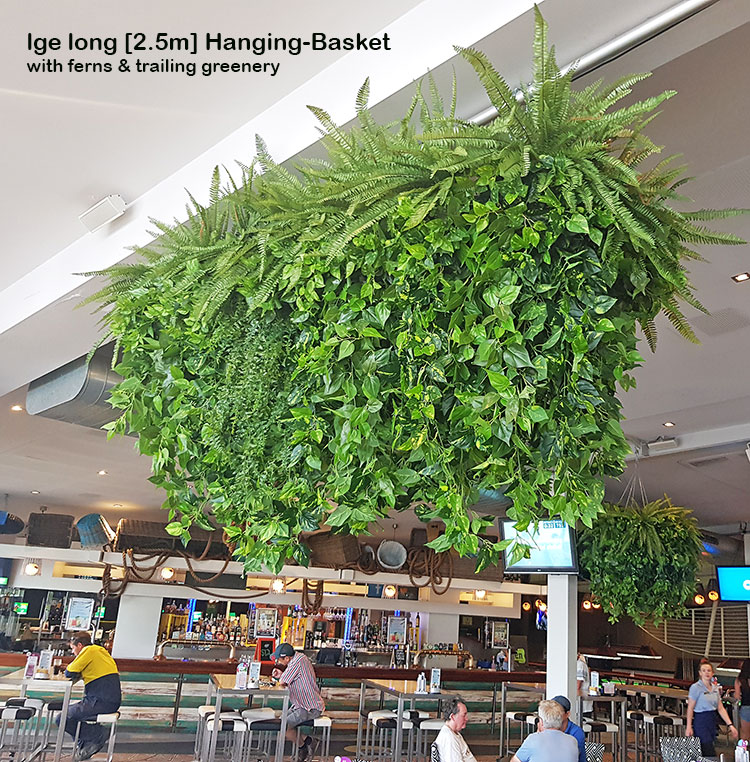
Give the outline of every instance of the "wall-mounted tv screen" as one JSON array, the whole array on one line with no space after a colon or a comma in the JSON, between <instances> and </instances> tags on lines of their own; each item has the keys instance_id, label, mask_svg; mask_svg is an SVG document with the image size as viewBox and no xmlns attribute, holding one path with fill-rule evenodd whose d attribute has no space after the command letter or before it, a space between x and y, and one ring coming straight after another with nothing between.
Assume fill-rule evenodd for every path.
<instances>
[{"instance_id":1,"label":"wall-mounted tv screen","mask_svg":"<svg viewBox=\"0 0 750 762\"><path fill-rule=\"evenodd\" d=\"M573 528L561 520L540 521L538 526L530 525L527 530L518 533L512 520L500 520L500 528L503 539L517 539L531 547L530 558L525 558L513 564L509 564L507 550L505 560L505 572L519 574L546 573L578 574L578 566Z\"/></svg>"},{"instance_id":2,"label":"wall-mounted tv screen","mask_svg":"<svg viewBox=\"0 0 750 762\"><path fill-rule=\"evenodd\" d=\"M734 567L724 566L717 566L717 575L719 590L719 594L722 601L737 602L750 602L750 566L738 566Z\"/></svg>"}]
</instances>

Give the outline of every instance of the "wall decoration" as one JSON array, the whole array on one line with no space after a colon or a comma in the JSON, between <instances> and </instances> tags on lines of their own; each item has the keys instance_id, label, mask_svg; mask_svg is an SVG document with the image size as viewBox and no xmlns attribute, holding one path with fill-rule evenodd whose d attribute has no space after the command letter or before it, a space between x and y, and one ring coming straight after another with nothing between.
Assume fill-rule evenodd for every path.
<instances>
[{"instance_id":1,"label":"wall decoration","mask_svg":"<svg viewBox=\"0 0 750 762\"><path fill-rule=\"evenodd\" d=\"M491 649L506 649L509 645L509 623L496 621L492 623L492 634Z\"/></svg>"},{"instance_id":2,"label":"wall decoration","mask_svg":"<svg viewBox=\"0 0 750 762\"><path fill-rule=\"evenodd\" d=\"M275 637L276 633L277 617L277 609L273 608L262 608L260 607L256 609L255 618L255 637L267 637L265 636Z\"/></svg>"},{"instance_id":3,"label":"wall decoration","mask_svg":"<svg viewBox=\"0 0 750 762\"><path fill-rule=\"evenodd\" d=\"M70 631L85 631L90 630L94 611L95 601L93 598L81 598L71 597L68 602L68 606L65 621L65 630Z\"/></svg>"}]
</instances>

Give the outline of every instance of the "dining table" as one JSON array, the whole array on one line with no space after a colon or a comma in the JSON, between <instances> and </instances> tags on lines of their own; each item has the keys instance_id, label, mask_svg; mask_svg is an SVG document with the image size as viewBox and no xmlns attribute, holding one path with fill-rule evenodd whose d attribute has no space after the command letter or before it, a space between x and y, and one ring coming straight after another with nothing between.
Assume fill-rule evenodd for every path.
<instances>
[{"instance_id":1,"label":"dining table","mask_svg":"<svg viewBox=\"0 0 750 762\"><path fill-rule=\"evenodd\" d=\"M380 693L379 704L382 708L385 696L389 695L395 697L397 701L396 717L402 718L407 702L409 703L408 709L413 709L416 701L424 702L432 700L438 702L438 714L442 701L451 701L459 695L454 693L445 693L417 692L417 680L400 680L368 679L361 682L358 723L357 744L358 754L361 747L363 718L366 721L365 703L367 689L372 689ZM403 734L402 722L396 722L393 762L399 762L402 758Z\"/></svg>"},{"instance_id":2,"label":"dining table","mask_svg":"<svg viewBox=\"0 0 750 762\"><path fill-rule=\"evenodd\" d=\"M66 720L75 683L61 674L45 678L28 678L23 675L23 670L18 670L0 678L0 693L10 692L16 696L24 698L29 697L29 692L46 694L51 692L62 693L62 704L55 735L54 745L53 762L60 762L62 755ZM33 759L45 752L44 733L41 738L33 749L28 758Z\"/></svg>"},{"instance_id":3,"label":"dining table","mask_svg":"<svg viewBox=\"0 0 750 762\"><path fill-rule=\"evenodd\" d=\"M222 704L227 698L240 697L251 701L255 697L260 697L265 705L271 698L282 699L282 706L275 753L275 762L283 762L283 758L287 725L287 717L289 706L289 693L288 688L278 685L240 688L236 687L236 677L232 674L211 674L208 682L207 699L209 705L215 697L214 714L217 718L221 717ZM209 741L208 755L205 762L214 762L219 731L221 722L214 722Z\"/></svg>"}]
</instances>

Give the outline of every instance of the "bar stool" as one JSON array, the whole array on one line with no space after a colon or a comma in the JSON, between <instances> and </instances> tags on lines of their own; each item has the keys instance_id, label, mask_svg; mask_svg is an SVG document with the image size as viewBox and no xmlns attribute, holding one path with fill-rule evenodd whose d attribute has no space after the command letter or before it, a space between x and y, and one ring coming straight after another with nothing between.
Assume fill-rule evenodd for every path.
<instances>
[{"instance_id":1,"label":"bar stool","mask_svg":"<svg viewBox=\"0 0 750 762\"><path fill-rule=\"evenodd\" d=\"M505 755L509 757L510 751L510 722L519 723L520 735L520 741L522 742L525 736L526 721L529 714L528 712L507 711L505 714L506 729L505 736ZM536 716L532 714L531 716Z\"/></svg>"},{"instance_id":2,"label":"bar stool","mask_svg":"<svg viewBox=\"0 0 750 762\"><path fill-rule=\"evenodd\" d=\"M279 733L281 725L281 719L269 718L263 719L250 719L246 721L246 726L248 730L247 743L247 751L250 755L252 748L253 736L257 734L258 740L257 750L260 755L266 758L270 757L270 749L271 739L275 736L278 743L285 745L285 738L279 738Z\"/></svg>"},{"instance_id":3,"label":"bar stool","mask_svg":"<svg viewBox=\"0 0 750 762\"><path fill-rule=\"evenodd\" d=\"M439 732L445 724L444 720L437 718L424 718L420 719L412 720L416 726L417 730L416 737L416 753L417 759L421 758L426 761L428 757L428 732Z\"/></svg>"},{"instance_id":4,"label":"bar stool","mask_svg":"<svg viewBox=\"0 0 750 762\"><path fill-rule=\"evenodd\" d=\"M42 740L41 745L42 748L40 758L41 762L45 762L51 737L52 731L55 727L55 715L61 713L63 705L63 699L54 699L45 703L43 712L44 718L44 723Z\"/></svg>"},{"instance_id":5,"label":"bar stool","mask_svg":"<svg viewBox=\"0 0 750 762\"><path fill-rule=\"evenodd\" d=\"M367 715L364 745L362 749L358 749L357 754L358 758L364 758L371 759L374 753L371 749L371 730L372 732L372 746L374 747L375 741L374 720L381 718L394 718L395 714L392 710L386 709L371 710Z\"/></svg>"},{"instance_id":6,"label":"bar stool","mask_svg":"<svg viewBox=\"0 0 750 762\"><path fill-rule=\"evenodd\" d=\"M114 713L101 714L97 715L95 719L87 720L83 720L78 723L74 739L74 749L78 745L80 730L82 725L92 725L96 724L100 725L109 726L109 734L107 743L106 762L112 762L116 737L118 723L120 712L112 712Z\"/></svg>"},{"instance_id":7,"label":"bar stool","mask_svg":"<svg viewBox=\"0 0 750 762\"><path fill-rule=\"evenodd\" d=\"M316 729L320 729L320 738L322 745L322 758L327 759L329 755L331 727L332 727L332 721L330 717L323 715L313 719L311 723L307 721L296 727L297 732L294 753L295 758L299 750L300 744L301 732L303 727L312 729L311 735L314 735Z\"/></svg>"},{"instance_id":8,"label":"bar stool","mask_svg":"<svg viewBox=\"0 0 750 762\"><path fill-rule=\"evenodd\" d=\"M681 730L683 726L683 719L675 715L665 713L661 713L656 715L650 715L643 718L647 729L646 740L646 760L650 757L659 759L661 752L660 746L661 738L666 737L676 737L682 735ZM650 739L648 731L649 726L651 729Z\"/></svg>"},{"instance_id":9,"label":"bar stool","mask_svg":"<svg viewBox=\"0 0 750 762\"><path fill-rule=\"evenodd\" d=\"M23 707L7 706L0 709L0 755L12 759L20 759L25 758L27 750L31 748L38 711L32 707Z\"/></svg>"},{"instance_id":10,"label":"bar stool","mask_svg":"<svg viewBox=\"0 0 750 762\"><path fill-rule=\"evenodd\" d=\"M233 762L241 762L244 758L245 741L248 734L248 726L241 716L224 718L223 713L219 720L218 734L225 734L223 746L223 752L226 757L227 750L231 752L230 757ZM201 758L207 760L211 738L216 720L214 715L206 719Z\"/></svg>"},{"instance_id":11,"label":"bar stool","mask_svg":"<svg viewBox=\"0 0 750 762\"><path fill-rule=\"evenodd\" d=\"M646 740L647 728L645 722L646 716L650 714L640 710L627 710L627 716L628 722L632 724L634 739L633 746L628 746L628 751L632 749L635 754L635 762L639 762L646 757L647 749L647 738Z\"/></svg>"},{"instance_id":12,"label":"bar stool","mask_svg":"<svg viewBox=\"0 0 750 762\"><path fill-rule=\"evenodd\" d=\"M198 720L196 728L196 737L194 747L194 753L196 758L200 756L203 743L203 737L207 720L215 715L215 705L208 705L202 705L197 708L198 716ZM243 717L237 712L228 710L221 712L221 719L240 719Z\"/></svg>"},{"instance_id":13,"label":"bar stool","mask_svg":"<svg viewBox=\"0 0 750 762\"><path fill-rule=\"evenodd\" d=\"M600 742L602 733L610 734L611 751L613 759L617 759L617 755L619 728L617 724L596 720L587 721L583 726L584 734L596 743Z\"/></svg>"},{"instance_id":14,"label":"bar stool","mask_svg":"<svg viewBox=\"0 0 750 762\"><path fill-rule=\"evenodd\" d=\"M400 758L402 750L395 748L395 740L399 722L400 722L402 731L408 730L407 747L411 752L413 736L413 722L409 720L392 715L393 717L373 718L372 722L373 726L373 734L377 733L378 742L377 747L377 755L379 760L383 760L389 757L393 759ZM388 737L392 732L392 737ZM389 749L389 753L385 752Z\"/></svg>"},{"instance_id":15,"label":"bar stool","mask_svg":"<svg viewBox=\"0 0 750 762\"><path fill-rule=\"evenodd\" d=\"M11 697L5 701L5 707L24 707L33 708L35 711L34 721L33 742L35 748L38 744L39 736L43 729L42 725L43 717L42 717L45 705L43 700L25 697Z\"/></svg>"}]
</instances>

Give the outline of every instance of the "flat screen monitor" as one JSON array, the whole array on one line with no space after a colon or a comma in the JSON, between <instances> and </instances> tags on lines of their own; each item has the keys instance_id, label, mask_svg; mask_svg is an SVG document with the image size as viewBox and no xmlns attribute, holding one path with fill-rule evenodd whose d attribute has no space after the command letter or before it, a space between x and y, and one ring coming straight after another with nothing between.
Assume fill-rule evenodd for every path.
<instances>
[{"instance_id":1,"label":"flat screen monitor","mask_svg":"<svg viewBox=\"0 0 750 762\"><path fill-rule=\"evenodd\" d=\"M518 574L547 573L578 574L578 567L573 530L570 526L561 520L553 520L541 521L537 526L531 525L523 532L517 532L512 520L500 520L500 527L503 539L517 539L531 547L530 558L524 558L513 564L508 564L508 555L506 551L505 572Z\"/></svg>"},{"instance_id":2,"label":"flat screen monitor","mask_svg":"<svg viewBox=\"0 0 750 762\"><path fill-rule=\"evenodd\" d=\"M750 566L717 566L717 575L719 590L719 594L722 601L735 602L750 602Z\"/></svg>"}]
</instances>

